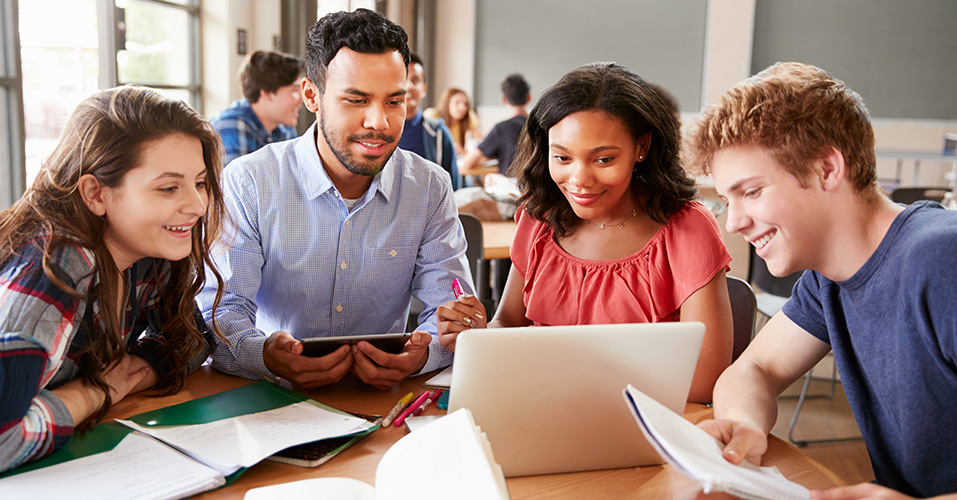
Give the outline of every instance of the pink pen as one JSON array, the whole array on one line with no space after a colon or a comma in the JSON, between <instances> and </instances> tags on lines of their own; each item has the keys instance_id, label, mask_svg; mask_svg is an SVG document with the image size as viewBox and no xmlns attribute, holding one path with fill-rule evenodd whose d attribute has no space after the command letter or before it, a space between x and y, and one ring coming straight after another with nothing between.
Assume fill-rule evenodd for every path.
<instances>
[{"instance_id":1,"label":"pink pen","mask_svg":"<svg viewBox=\"0 0 957 500\"><path fill-rule=\"evenodd\" d=\"M453 293L456 299L459 299L464 293L458 279L454 278L452 281L452 287Z\"/></svg>"},{"instance_id":2,"label":"pink pen","mask_svg":"<svg viewBox=\"0 0 957 500\"><path fill-rule=\"evenodd\" d=\"M413 416L419 416L432 403L437 401L442 394L443 390L439 389L434 390L429 398L424 401L421 406L415 409L412 413Z\"/></svg>"},{"instance_id":3,"label":"pink pen","mask_svg":"<svg viewBox=\"0 0 957 500\"><path fill-rule=\"evenodd\" d=\"M429 391L425 391L420 395L407 407L402 412L394 421L393 425L397 427L401 426L404 422L407 417L412 414L412 411L419 407L429 396Z\"/></svg>"}]
</instances>

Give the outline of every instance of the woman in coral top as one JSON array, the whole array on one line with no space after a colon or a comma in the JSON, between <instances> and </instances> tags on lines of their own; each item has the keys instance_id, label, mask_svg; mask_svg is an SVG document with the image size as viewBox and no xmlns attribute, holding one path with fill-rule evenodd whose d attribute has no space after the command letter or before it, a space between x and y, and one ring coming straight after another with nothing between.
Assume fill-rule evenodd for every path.
<instances>
[{"instance_id":1,"label":"woman in coral top","mask_svg":"<svg viewBox=\"0 0 957 500\"><path fill-rule=\"evenodd\" d=\"M673 113L655 90L628 69L613 63L596 63L573 70L543 94L528 118L510 174L517 177L522 193L516 234L511 249L512 265L500 305L489 325L499 327L675 321L702 321L707 328L689 396L690 401L708 402L716 379L731 362L732 322L725 273L730 259L714 216L700 202L692 201L697 191L678 160L679 130ZM445 347L453 351L458 331L485 326L485 309L475 297L465 296L438 308L438 337Z\"/></svg>"}]
</instances>

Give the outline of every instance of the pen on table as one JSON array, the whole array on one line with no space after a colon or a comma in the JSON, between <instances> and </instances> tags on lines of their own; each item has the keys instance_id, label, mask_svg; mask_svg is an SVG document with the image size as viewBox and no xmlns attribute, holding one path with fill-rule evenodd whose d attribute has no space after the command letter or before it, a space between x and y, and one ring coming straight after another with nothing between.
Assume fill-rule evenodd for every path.
<instances>
[{"instance_id":1,"label":"pen on table","mask_svg":"<svg viewBox=\"0 0 957 500\"><path fill-rule=\"evenodd\" d=\"M418 416L430 405L434 402L437 402L443 391L440 389L436 389L419 407L413 410L412 415L414 416Z\"/></svg>"},{"instance_id":2,"label":"pen on table","mask_svg":"<svg viewBox=\"0 0 957 500\"><path fill-rule=\"evenodd\" d=\"M400 399L388 413L384 419L383 418L382 427L388 427L393 420L411 401L415 393L410 392Z\"/></svg>"},{"instance_id":3,"label":"pen on table","mask_svg":"<svg viewBox=\"0 0 957 500\"><path fill-rule=\"evenodd\" d=\"M411 414L413 410L419 406L427 399L429 395L429 391L425 391L415 399L412 404L406 407L394 421L394 426L398 427L402 425L406 418Z\"/></svg>"}]
</instances>

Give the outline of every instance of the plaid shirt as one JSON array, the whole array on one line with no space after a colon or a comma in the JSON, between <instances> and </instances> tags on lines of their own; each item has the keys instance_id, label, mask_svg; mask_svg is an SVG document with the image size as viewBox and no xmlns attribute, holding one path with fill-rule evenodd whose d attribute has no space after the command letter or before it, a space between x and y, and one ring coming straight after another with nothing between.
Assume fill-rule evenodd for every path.
<instances>
[{"instance_id":1,"label":"plaid shirt","mask_svg":"<svg viewBox=\"0 0 957 500\"><path fill-rule=\"evenodd\" d=\"M270 143L293 139L297 137L297 132L295 128L280 124L270 133L266 131L247 99L243 98L232 102L230 107L210 120L223 142L226 152L225 165L238 157L255 151Z\"/></svg>"},{"instance_id":2,"label":"plaid shirt","mask_svg":"<svg viewBox=\"0 0 957 500\"><path fill-rule=\"evenodd\" d=\"M50 257L50 266L57 277L78 292L79 298L59 288L44 273L41 265L42 253L34 241L25 244L0 270L0 471L6 470L26 461L47 455L63 446L71 437L75 423L63 402L49 390L78 377L80 369L76 362L79 350L101 331L99 307L84 298L97 283L97 275L93 273L95 261L93 251L76 246L59 247ZM169 371L160 348L162 326L157 307L160 291L168 278L169 266L168 261L157 259L142 259L124 272L125 279L131 284L121 331L129 352L147 360L160 375ZM207 335L207 347L190 361L189 370L195 369L206 360L211 342Z\"/></svg>"}]
</instances>

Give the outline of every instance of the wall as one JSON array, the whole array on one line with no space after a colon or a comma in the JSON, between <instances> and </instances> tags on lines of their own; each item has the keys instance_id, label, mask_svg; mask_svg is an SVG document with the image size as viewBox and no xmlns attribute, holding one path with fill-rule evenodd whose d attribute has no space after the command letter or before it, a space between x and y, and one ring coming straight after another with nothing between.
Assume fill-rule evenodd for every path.
<instances>
[{"instance_id":1,"label":"wall","mask_svg":"<svg viewBox=\"0 0 957 500\"><path fill-rule=\"evenodd\" d=\"M257 50L273 50L273 36L279 36L281 22L279 0L204 0L202 4L201 17L203 36L203 106L206 116L211 117L228 107L231 101L241 97L241 90L238 81L238 73L245 56L237 53L237 29L246 29L247 43L247 54Z\"/></svg>"},{"instance_id":2,"label":"wall","mask_svg":"<svg viewBox=\"0 0 957 500\"><path fill-rule=\"evenodd\" d=\"M436 100L447 87L461 87L470 97L474 96L475 54L475 0L441 0L436 2L436 14L434 63L432 69L432 80L429 85L429 92Z\"/></svg>"},{"instance_id":3,"label":"wall","mask_svg":"<svg viewBox=\"0 0 957 500\"><path fill-rule=\"evenodd\" d=\"M716 99L729 88L752 73L752 42L757 4L768 0L708 0L704 24L703 47L699 82L691 82L691 88L698 87L699 93L695 99L681 99L683 124L686 129L691 125L702 108ZM438 3L437 40L447 40L438 48L433 66L436 73L432 91L439 92L447 86L455 84L470 89L470 95L475 96L475 87L458 82L474 81L479 86L487 75L482 75L481 53L483 49L460 39L450 41L442 32L467 33L470 23L478 37L484 32L492 34L502 25L491 25L495 20L483 18L476 13L477 8L495 12L505 11L514 4L507 0L444 0ZM937 154L941 151L943 134L957 132L957 118L888 118L876 116L873 120L878 151L910 151ZM553 11L570 12L568 22L556 26L535 28L527 25L535 18L534 13L525 13L527 21L520 26L533 30L523 35L531 39L537 36L534 29L551 29L560 33L572 33L581 27L575 24L581 12L580 4L572 1L554 1L549 3ZM484 98L477 106L483 129L487 130L506 116L505 109L493 98ZM950 183L945 176L951 166L947 163L926 163L921 166L918 183L932 185ZM920 29L904 23L900 29L911 29L912 56L925 57L916 47L927 46L928 40L921 42ZM878 161L878 175L883 178L896 176L896 161L883 159ZM904 162L902 176L904 185L913 184L913 162ZM560 41L547 49L546 57L579 49L563 46ZM515 53L539 55L527 43L514 47ZM533 84L533 98L558 77L554 76L551 81ZM945 0L930 0L930 5L936 8L950 8ZM879 18L880 8L886 2L878 2L868 15ZM615 7L611 10L617 15L625 12L630 6ZM777 2L795 8L801 8L802 2ZM562 68L553 68L554 75L559 75L569 63L561 62ZM662 50L667 44L650 44L651 50ZM908 6L925 7L925 2L907 2ZM902 76L887 68L886 74L898 79ZM903 75L910 81L924 77L920 75ZM849 51L854 54L866 52L867 47ZM949 31L950 43L954 43L953 31ZM636 51L649 46L633 45ZM609 36L606 32L594 36ZM869 95L862 93L866 101Z\"/></svg>"}]
</instances>

